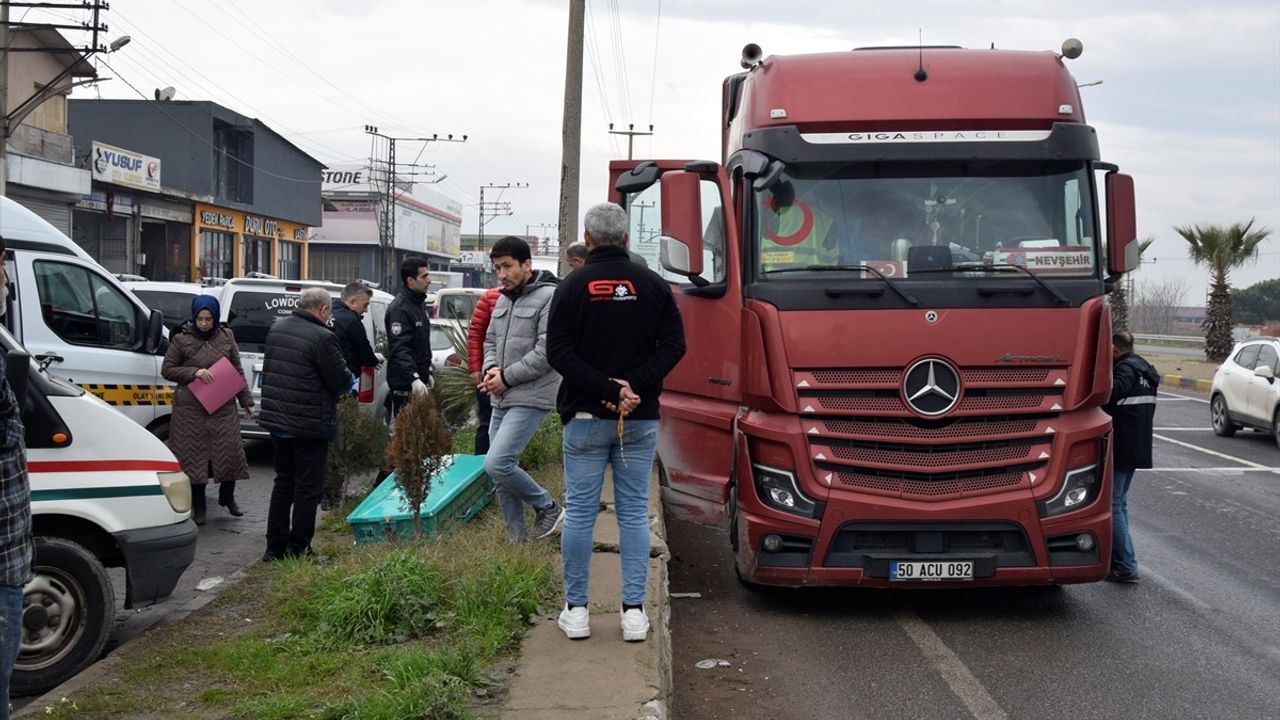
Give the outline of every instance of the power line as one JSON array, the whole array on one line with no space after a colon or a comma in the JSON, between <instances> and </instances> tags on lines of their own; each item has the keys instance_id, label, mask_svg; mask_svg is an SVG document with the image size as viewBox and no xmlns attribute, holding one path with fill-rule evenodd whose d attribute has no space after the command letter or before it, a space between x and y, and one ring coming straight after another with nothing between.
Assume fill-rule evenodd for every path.
<instances>
[{"instance_id":1,"label":"power line","mask_svg":"<svg viewBox=\"0 0 1280 720\"><path fill-rule=\"evenodd\" d=\"M651 85L649 112L649 122L653 123L653 111L656 88L656 82L659 51L659 47L662 7L662 0L658 0L657 7L657 16L655 24L655 30Z\"/></svg>"},{"instance_id":2,"label":"power line","mask_svg":"<svg viewBox=\"0 0 1280 720\"><path fill-rule=\"evenodd\" d=\"M143 99L150 103L172 123L190 134L202 143L221 155L223 154L221 149L211 143L186 125L180 122L166 111L162 102L149 97L135 86L125 77L104 60L102 64L114 73L123 82L132 89ZM319 184L320 180L319 175L309 179L303 179L280 175L256 166L237 157L226 155L227 158L239 164L280 180L298 183Z\"/></svg>"}]
</instances>

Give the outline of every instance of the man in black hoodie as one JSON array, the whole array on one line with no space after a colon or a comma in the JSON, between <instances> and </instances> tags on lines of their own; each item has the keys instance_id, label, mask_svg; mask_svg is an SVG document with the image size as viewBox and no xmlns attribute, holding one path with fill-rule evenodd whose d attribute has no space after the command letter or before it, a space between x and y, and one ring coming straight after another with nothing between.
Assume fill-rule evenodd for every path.
<instances>
[{"instance_id":1,"label":"man in black hoodie","mask_svg":"<svg viewBox=\"0 0 1280 720\"><path fill-rule=\"evenodd\" d=\"M565 425L563 448L566 484L566 514L562 537L566 605L559 618L559 627L571 640L590 636L587 595L593 532L606 464L611 465L623 580L621 624L625 641L644 641L650 626L643 607L649 558L648 487L657 441L660 396L663 380L685 353L684 329L676 302L667 282L659 275L628 258L628 216L622 208L609 202L590 207L584 218L585 238L589 251L585 265L562 281L553 298L547 328L547 355L551 366L562 375L556 406Z\"/></svg>"},{"instance_id":2,"label":"man in black hoodie","mask_svg":"<svg viewBox=\"0 0 1280 720\"><path fill-rule=\"evenodd\" d=\"M1127 493L1137 468L1152 468L1153 424L1157 389L1160 379L1159 372L1145 360L1133 352L1133 335L1125 329L1113 332L1113 388L1108 404L1102 409L1112 417L1113 425L1112 455L1113 459L1113 528L1111 568L1106 580L1113 582L1136 583L1139 579L1138 567L1129 528L1127 505Z\"/></svg>"}]
</instances>

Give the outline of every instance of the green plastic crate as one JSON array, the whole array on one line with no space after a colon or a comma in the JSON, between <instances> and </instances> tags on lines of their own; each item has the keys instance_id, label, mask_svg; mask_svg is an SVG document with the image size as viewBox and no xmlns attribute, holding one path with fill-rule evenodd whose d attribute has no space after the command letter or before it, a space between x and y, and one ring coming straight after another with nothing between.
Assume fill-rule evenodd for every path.
<instances>
[{"instance_id":1,"label":"green plastic crate","mask_svg":"<svg viewBox=\"0 0 1280 720\"><path fill-rule=\"evenodd\" d=\"M449 465L433 479L431 488L421 510L421 528L424 535L436 534L469 520L487 505L492 495L493 483L484 472L484 457L473 455L453 455ZM394 472L380 484L345 518L353 528L356 543L382 542L391 539L411 539L414 534L414 521L402 500L404 492L396 485Z\"/></svg>"}]
</instances>

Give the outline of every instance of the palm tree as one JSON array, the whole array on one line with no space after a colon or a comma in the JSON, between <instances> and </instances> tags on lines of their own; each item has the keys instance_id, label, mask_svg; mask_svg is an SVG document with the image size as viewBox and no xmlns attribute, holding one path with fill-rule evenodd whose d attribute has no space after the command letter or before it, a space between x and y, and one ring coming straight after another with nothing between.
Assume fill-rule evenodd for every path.
<instances>
[{"instance_id":1,"label":"palm tree","mask_svg":"<svg viewBox=\"0 0 1280 720\"><path fill-rule=\"evenodd\" d=\"M1233 346L1233 313L1228 274L1231 269L1257 259L1259 246L1272 232L1267 228L1252 229L1254 218L1247 223L1236 223L1227 227L1215 225L1204 227L1181 226L1172 228L1189 243L1189 255L1195 264L1207 266L1211 271L1212 283L1202 327L1206 334L1205 353L1210 362L1220 362L1226 359Z\"/></svg>"},{"instance_id":2,"label":"palm tree","mask_svg":"<svg viewBox=\"0 0 1280 720\"><path fill-rule=\"evenodd\" d=\"M1109 299L1112 312L1112 327L1117 330L1122 329L1129 329L1129 310L1126 285L1122 277L1116 283L1110 294ZM1139 255L1140 259L1155 239L1152 235L1138 241Z\"/></svg>"}]
</instances>

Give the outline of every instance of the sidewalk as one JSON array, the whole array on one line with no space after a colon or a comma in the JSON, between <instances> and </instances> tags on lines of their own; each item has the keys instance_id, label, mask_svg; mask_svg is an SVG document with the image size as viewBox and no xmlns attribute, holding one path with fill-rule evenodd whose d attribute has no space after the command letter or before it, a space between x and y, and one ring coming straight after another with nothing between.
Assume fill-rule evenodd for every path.
<instances>
[{"instance_id":1,"label":"sidewalk","mask_svg":"<svg viewBox=\"0 0 1280 720\"><path fill-rule=\"evenodd\" d=\"M1177 388L1190 389L1206 393L1211 392L1212 380L1219 364L1210 362L1202 357L1139 351L1138 352L1162 374L1161 386L1166 389Z\"/></svg>"},{"instance_id":2,"label":"sidewalk","mask_svg":"<svg viewBox=\"0 0 1280 720\"><path fill-rule=\"evenodd\" d=\"M618 551L618 536L611 481L607 476L601 502L608 506L597 519L589 589L592 634L588 639L572 641L564 637L556 623L557 611L540 620L525 637L501 716L502 720L667 720L670 690L672 686L667 567L669 555L666 545L656 471L651 478L649 515L653 547L651 553L646 609L653 629L645 643L623 642L619 625L621 578Z\"/></svg>"}]
</instances>

